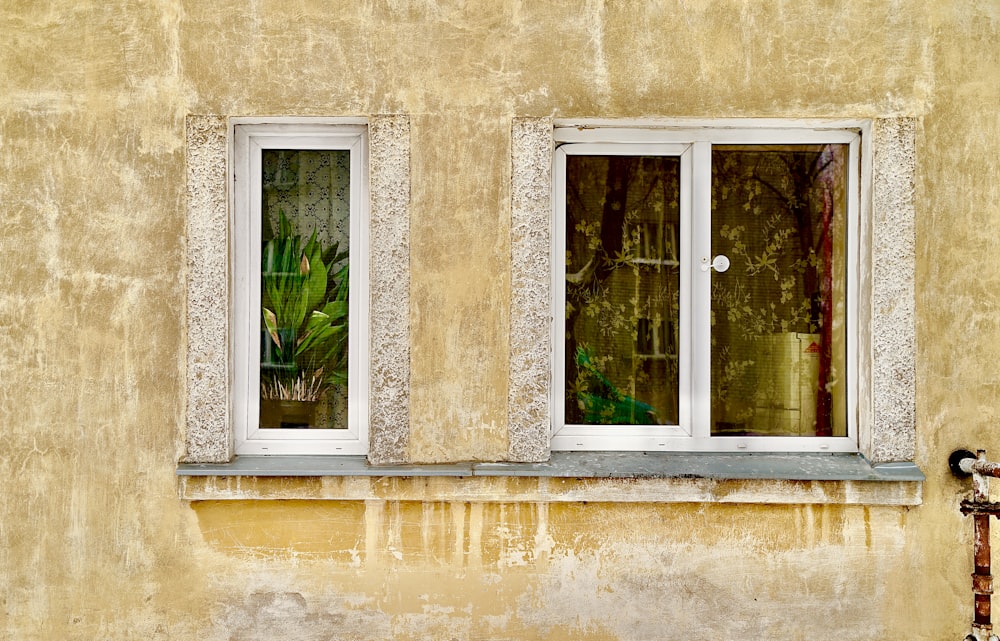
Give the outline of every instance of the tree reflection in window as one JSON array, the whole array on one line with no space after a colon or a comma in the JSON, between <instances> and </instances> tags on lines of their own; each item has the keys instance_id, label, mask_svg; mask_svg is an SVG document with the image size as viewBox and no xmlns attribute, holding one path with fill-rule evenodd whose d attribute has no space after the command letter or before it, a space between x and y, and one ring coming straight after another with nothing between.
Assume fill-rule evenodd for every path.
<instances>
[{"instance_id":1,"label":"tree reflection in window","mask_svg":"<svg viewBox=\"0 0 1000 641\"><path fill-rule=\"evenodd\" d=\"M579 424L676 424L678 420L678 365L673 341L657 340L649 333L678 325L679 270L675 236L679 227L679 159L675 157L583 156L567 157L566 328L566 421ZM647 348L655 343L664 351L661 358L651 358Z\"/></svg>"},{"instance_id":2,"label":"tree reflection in window","mask_svg":"<svg viewBox=\"0 0 1000 641\"><path fill-rule=\"evenodd\" d=\"M711 325L711 354L695 353L693 359L710 359L712 435L842 436L846 434L846 252L848 145L713 145L711 167L711 254L729 256L733 267L724 274L712 273L710 318L694 320ZM566 331L565 336L566 422L572 424L679 424L677 329L680 325L679 292L681 262L677 239L692 231L680 228L680 159L672 156L568 155L566 161Z\"/></svg>"},{"instance_id":3,"label":"tree reflection in window","mask_svg":"<svg viewBox=\"0 0 1000 641\"><path fill-rule=\"evenodd\" d=\"M733 261L731 270L712 276L712 433L796 436L842 436L846 434L846 308L847 145L775 145L713 146L712 158L712 254L725 254Z\"/></svg>"}]
</instances>

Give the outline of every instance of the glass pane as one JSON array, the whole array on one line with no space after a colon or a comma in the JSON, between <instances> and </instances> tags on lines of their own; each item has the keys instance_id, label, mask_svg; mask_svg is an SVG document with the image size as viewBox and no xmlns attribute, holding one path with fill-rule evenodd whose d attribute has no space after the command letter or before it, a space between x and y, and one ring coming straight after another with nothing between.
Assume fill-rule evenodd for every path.
<instances>
[{"instance_id":1,"label":"glass pane","mask_svg":"<svg viewBox=\"0 0 1000 641\"><path fill-rule=\"evenodd\" d=\"M712 157L712 254L728 256L732 268L712 275L712 431L713 435L846 436L846 305L847 145L759 145L751 146L714 146Z\"/></svg>"},{"instance_id":2,"label":"glass pane","mask_svg":"<svg viewBox=\"0 0 1000 641\"><path fill-rule=\"evenodd\" d=\"M678 364L677 353L679 273L679 159L675 157L569 156L566 169L566 336L565 340L566 422L570 424L678 424Z\"/></svg>"},{"instance_id":3,"label":"glass pane","mask_svg":"<svg viewBox=\"0 0 1000 641\"><path fill-rule=\"evenodd\" d=\"M347 428L348 273L350 178L350 152L346 150L263 150L262 155L261 295L260 428Z\"/></svg>"}]
</instances>

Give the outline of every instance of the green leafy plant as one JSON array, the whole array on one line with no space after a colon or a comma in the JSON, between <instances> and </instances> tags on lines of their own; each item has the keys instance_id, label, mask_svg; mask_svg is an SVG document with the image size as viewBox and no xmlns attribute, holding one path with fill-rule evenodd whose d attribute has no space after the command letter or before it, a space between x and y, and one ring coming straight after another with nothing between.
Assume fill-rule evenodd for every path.
<instances>
[{"instance_id":1,"label":"green leafy plant","mask_svg":"<svg viewBox=\"0 0 1000 641\"><path fill-rule=\"evenodd\" d=\"M347 360L349 268L347 264L333 272L335 266L347 259L348 252L340 252L337 242L324 250L314 230L307 242L294 232L284 213L279 211L279 235L265 243L262 249L262 316L265 332L262 354L261 399L316 401L332 386L347 384Z\"/></svg>"},{"instance_id":2,"label":"green leafy plant","mask_svg":"<svg viewBox=\"0 0 1000 641\"><path fill-rule=\"evenodd\" d=\"M576 361L578 368L578 378L576 386L576 395L586 423L610 425L615 424L654 424L658 422L655 408L626 394L617 388L598 368L593 361L593 354L584 346L577 346Z\"/></svg>"}]
</instances>

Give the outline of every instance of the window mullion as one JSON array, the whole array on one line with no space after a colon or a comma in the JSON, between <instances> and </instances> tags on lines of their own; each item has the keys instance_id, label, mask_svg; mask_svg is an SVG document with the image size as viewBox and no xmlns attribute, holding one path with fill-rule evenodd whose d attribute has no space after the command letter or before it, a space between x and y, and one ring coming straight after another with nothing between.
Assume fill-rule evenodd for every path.
<instances>
[{"instance_id":1,"label":"window mullion","mask_svg":"<svg viewBox=\"0 0 1000 641\"><path fill-rule=\"evenodd\" d=\"M691 248L685 267L690 275L691 291L691 303L689 307L691 358L691 435L696 438L706 438L710 437L711 400L711 270L702 269L711 259L711 144L707 142L697 142L692 145L691 160L692 195L690 208L691 222L690 226Z\"/></svg>"},{"instance_id":2,"label":"window mullion","mask_svg":"<svg viewBox=\"0 0 1000 641\"><path fill-rule=\"evenodd\" d=\"M350 290L355 300L369 301L368 279L370 242L368 228L368 216L361 213L366 206L369 196L367 181L354 179L358 176L363 176L368 162L367 146L363 137L358 137L350 149L350 170L352 178L350 185L350 232L349 253L351 264L350 277ZM365 371L368 355L367 350L357 350L356 346L369 344L369 332L364 305L351 304L349 323L352 341L348 354L349 367L348 408L349 416L348 427L351 434L358 438L367 435L367 422L368 400L370 393L368 376Z\"/></svg>"},{"instance_id":3,"label":"window mullion","mask_svg":"<svg viewBox=\"0 0 1000 641\"><path fill-rule=\"evenodd\" d=\"M847 421L848 435L852 442L858 442L858 366L859 348L858 301L859 291L859 256L862 197L862 186L871 182L864 178L865 170L862 166L861 139L859 135L855 135L849 144L848 198L848 215L846 248L847 262L847 335L847 379L849 383L847 387Z\"/></svg>"}]
</instances>

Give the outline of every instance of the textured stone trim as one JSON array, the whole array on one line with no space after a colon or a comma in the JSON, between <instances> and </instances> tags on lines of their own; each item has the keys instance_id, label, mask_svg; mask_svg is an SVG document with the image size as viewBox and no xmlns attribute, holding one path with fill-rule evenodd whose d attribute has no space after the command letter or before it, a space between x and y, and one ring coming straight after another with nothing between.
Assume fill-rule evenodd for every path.
<instances>
[{"instance_id":1,"label":"textured stone trim","mask_svg":"<svg viewBox=\"0 0 1000 641\"><path fill-rule=\"evenodd\" d=\"M873 464L914 460L916 439L915 250L915 181L917 120L913 118L876 119L862 131L862 177L871 176L871 187L863 186L859 255L858 372L859 449ZM550 346L540 347L541 336L549 344L551 268L548 242L551 231L549 156L553 145L550 119L515 119L512 135L512 260L510 424L510 461L540 460L545 452L535 438L544 432L536 427L543 422L547 440L551 381ZM537 156L545 151L545 164Z\"/></svg>"},{"instance_id":2,"label":"textured stone trim","mask_svg":"<svg viewBox=\"0 0 1000 641\"><path fill-rule=\"evenodd\" d=\"M410 212L410 122L406 115L378 115L369 119L370 206L370 387L369 461L381 465L405 462L408 456L410 422L409 409L410 365Z\"/></svg>"},{"instance_id":3,"label":"textured stone trim","mask_svg":"<svg viewBox=\"0 0 1000 641\"><path fill-rule=\"evenodd\" d=\"M224 463L232 460L234 451L230 409L231 389L228 328L230 319L227 172L229 149L226 116L188 116L186 123L187 151L187 348L185 463ZM397 463L406 460L409 432L409 246L410 158L409 121L406 116L373 116L369 121L370 239L370 373L369 440L371 462L380 464Z\"/></svg>"},{"instance_id":4,"label":"textured stone trim","mask_svg":"<svg viewBox=\"0 0 1000 641\"><path fill-rule=\"evenodd\" d=\"M915 329L915 143L917 121L912 118L875 119L872 128L872 202L870 223L871 269L869 342L859 364L863 370L865 358L870 358L871 398L862 394L859 400L863 425L867 424L869 433L860 435L862 452L874 463L913 460L915 452L916 360ZM871 413L864 421L865 412Z\"/></svg>"},{"instance_id":5,"label":"textured stone trim","mask_svg":"<svg viewBox=\"0 0 1000 641\"><path fill-rule=\"evenodd\" d=\"M225 116L193 116L186 117L187 199L187 291L185 324L187 333L186 384L186 429L184 462L228 462L233 456L233 438L229 427L230 417L228 328L229 306L228 265L228 214L226 180L227 156L227 124Z\"/></svg>"},{"instance_id":6,"label":"textured stone trim","mask_svg":"<svg viewBox=\"0 0 1000 641\"><path fill-rule=\"evenodd\" d=\"M515 118L512 123L511 142L511 298L508 421L509 429L508 460L515 462L534 462L548 459L550 452L551 322L551 278L550 249L551 227L551 168L553 148L553 124L550 118Z\"/></svg>"}]
</instances>

